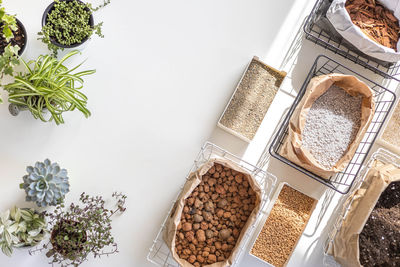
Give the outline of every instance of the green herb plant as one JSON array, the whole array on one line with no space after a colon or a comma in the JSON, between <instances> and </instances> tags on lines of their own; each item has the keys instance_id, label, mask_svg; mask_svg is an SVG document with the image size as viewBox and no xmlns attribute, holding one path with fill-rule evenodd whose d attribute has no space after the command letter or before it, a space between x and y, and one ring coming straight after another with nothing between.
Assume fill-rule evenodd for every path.
<instances>
[{"instance_id":1,"label":"green herb plant","mask_svg":"<svg viewBox=\"0 0 400 267\"><path fill-rule=\"evenodd\" d=\"M115 208L109 210L105 206L105 200L100 196L95 197L82 193L80 197L80 205L72 203L67 210L63 204L58 205L53 212L47 214L51 228L51 237L49 242L41 247L30 251L31 256L37 252L46 251L46 256L51 258L51 264L59 264L62 266L78 266L85 261L88 260L88 256L91 255L95 258L107 255L107 256L118 252L118 247L111 233L111 228L112 217L117 213L121 213L126 210L125 206L126 196L120 193L113 193L112 196L116 202Z\"/></svg>"},{"instance_id":2,"label":"green herb plant","mask_svg":"<svg viewBox=\"0 0 400 267\"><path fill-rule=\"evenodd\" d=\"M0 7L0 23L1 36L5 41L5 43L9 43L4 47L0 47L0 51L3 51L0 55L0 74L1 72L0 78L2 78L6 75L12 75L15 67L20 64L18 53L21 48L17 45L12 45L10 41L14 38L14 33L18 28L16 19L14 15L7 14L4 7ZM0 0L0 6L2 5L2 0Z\"/></svg>"},{"instance_id":3,"label":"green herb plant","mask_svg":"<svg viewBox=\"0 0 400 267\"><path fill-rule=\"evenodd\" d=\"M4 7L1 7L0 10L0 21L2 34L6 41L7 42L9 42L14 36L13 32L17 30L18 28L15 16L7 14ZM2 0L0 0L0 5L2 5Z\"/></svg>"},{"instance_id":4,"label":"green herb plant","mask_svg":"<svg viewBox=\"0 0 400 267\"><path fill-rule=\"evenodd\" d=\"M4 52L0 55L0 70L1 76L0 78L2 78L6 75L8 75L13 76L14 70L14 68L20 64L20 61L18 53L20 49L21 48L17 45L13 45L9 44L4 48Z\"/></svg>"},{"instance_id":5,"label":"green herb plant","mask_svg":"<svg viewBox=\"0 0 400 267\"><path fill-rule=\"evenodd\" d=\"M80 52L72 51L67 54L60 61L50 55L40 56L35 60L25 62L22 58L21 61L25 67L25 71L18 73L14 76L14 82L5 85L4 89L9 93L8 100L12 105L16 105L21 110L28 109L32 114L35 119L39 119L45 122L54 120L57 125L64 123L63 113L77 109L83 113L85 117L89 117L92 113L86 108L87 102L87 97L79 91L83 88L84 81L81 77L95 73L95 70L89 70L72 73L83 64L82 63L70 69L63 64L70 58ZM46 110L51 114L50 118L46 118Z\"/></svg>"},{"instance_id":6,"label":"green herb plant","mask_svg":"<svg viewBox=\"0 0 400 267\"><path fill-rule=\"evenodd\" d=\"M12 256L13 248L17 247L34 246L43 240L47 232L47 223L44 214L36 212L32 209L22 209L15 207L1 214L0 219L0 246L3 253L8 256Z\"/></svg>"},{"instance_id":7,"label":"green herb plant","mask_svg":"<svg viewBox=\"0 0 400 267\"><path fill-rule=\"evenodd\" d=\"M89 3L83 3L77 0L62 1L58 0L54 0L55 3L53 8L49 13L47 17L46 23L38 34L41 41L47 45L49 50L52 51L54 56L57 56L59 50L64 50L64 46L69 46L82 43L85 39L90 38L94 33L100 37L103 38L102 30L103 21L95 25L90 25L89 20L92 14L96 11L110 3L110 0L105 0L101 5L94 7ZM52 43L52 40L59 44L59 45Z\"/></svg>"}]
</instances>

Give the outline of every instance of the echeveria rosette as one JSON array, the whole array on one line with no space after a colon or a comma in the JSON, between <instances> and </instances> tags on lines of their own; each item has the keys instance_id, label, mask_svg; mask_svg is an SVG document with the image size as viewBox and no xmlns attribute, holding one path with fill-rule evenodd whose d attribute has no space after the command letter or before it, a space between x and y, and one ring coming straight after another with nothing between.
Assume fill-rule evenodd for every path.
<instances>
[{"instance_id":1,"label":"echeveria rosette","mask_svg":"<svg viewBox=\"0 0 400 267\"><path fill-rule=\"evenodd\" d=\"M28 166L27 169L28 174L23 177L24 182L20 184L20 187L24 189L26 193L26 201L34 201L39 207L54 206L64 201L65 194L69 192L69 183L66 169L61 169L57 163L52 163L48 158L43 162L36 162L35 166Z\"/></svg>"}]
</instances>

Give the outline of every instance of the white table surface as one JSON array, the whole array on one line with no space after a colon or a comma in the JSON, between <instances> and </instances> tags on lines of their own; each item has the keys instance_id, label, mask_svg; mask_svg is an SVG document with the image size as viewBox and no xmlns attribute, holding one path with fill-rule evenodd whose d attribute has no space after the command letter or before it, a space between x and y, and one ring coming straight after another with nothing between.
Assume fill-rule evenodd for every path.
<instances>
[{"instance_id":1,"label":"white table surface","mask_svg":"<svg viewBox=\"0 0 400 267\"><path fill-rule=\"evenodd\" d=\"M226 0L219 1L157 0L143 1L113 0L111 5L95 14L95 21L104 21L104 39L94 37L87 45L81 56L74 58L71 63L76 64L87 58L83 68L95 68L98 73L86 78L84 91L89 97L89 108L94 114L87 120L78 111L65 115L66 124L59 126L34 120L27 111L14 118L9 114L7 103L0 105L1 131L0 169L1 173L0 210L10 208L15 204L21 207L35 205L24 202L25 192L18 187L27 166L48 157L68 170L72 191L66 196L67 203L78 199L80 193L101 194L108 198L113 191L123 191L128 195L127 212L113 221L115 238L119 245L120 253L103 259L86 262L81 266L139 266L155 266L146 260L148 250L177 192L203 143L209 140L256 165L276 125L285 110L293 101L293 95L280 92L276 98L253 142L249 145L216 127L216 123L248 62L255 55L270 65L290 71L284 87L290 92L299 88L316 56L321 53L329 53L307 41L303 41L300 55L294 55L290 64L280 65L304 18L310 11L314 1L300 0L271 1L259 0L252 1ZM314 213L288 265L294 267L323 265L323 247L330 225L330 214L339 196L335 194L332 202L318 226L322 200ZM51 0L5 0L4 5L9 13L16 13L27 29L29 42L23 58L31 59L46 51L45 45L36 40L43 12ZM282 181L288 181L316 198L323 200L325 187L278 162L272 160L268 169ZM29 256L26 250L16 250L12 258L0 254L0 267L45 267L47 260L44 255ZM246 256L240 266L263 266Z\"/></svg>"}]
</instances>

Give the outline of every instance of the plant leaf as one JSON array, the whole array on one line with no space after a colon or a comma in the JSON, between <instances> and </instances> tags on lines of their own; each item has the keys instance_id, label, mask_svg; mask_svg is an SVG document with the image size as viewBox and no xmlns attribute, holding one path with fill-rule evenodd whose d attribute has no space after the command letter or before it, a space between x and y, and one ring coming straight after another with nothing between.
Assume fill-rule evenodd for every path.
<instances>
[{"instance_id":1,"label":"plant leaf","mask_svg":"<svg viewBox=\"0 0 400 267\"><path fill-rule=\"evenodd\" d=\"M18 223L16 222L15 221L12 225L7 228L8 233L13 234L18 228Z\"/></svg>"},{"instance_id":2,"label":"plant leaf","mask_svg":"<svg viewBox=\"0 0 400 267\"><path fill-rule=\"evenodd\" d=\"M32 215L29 211L25 210L22 210L21 208L20 213L21 211L21 216L24 220L29 221L33 220L32 219Z\"/></svg>"},{"instance_id":3,"label":"plant leaf","mask_svg":"<svg viewBox=\"0 0 400 267\"><path fill-rule=\"evenodd\" d=\"M5 244L2 244L1 248L3 253L8 256L11 257L12 253L12 249L10 245L9 247L8 245L4 243Z\"/></svg>"},{"instance_id":4,"label":"plant leaf","mask_svg":"<svg viewBox=\"0 0 400 267\"><path fill-rule=\"evenodd\" d=\"M3 224L7 223L6 222L10 217L10 212L11 211L7 210L1 214L0 218Z\"/></svg>"}]
</instances>

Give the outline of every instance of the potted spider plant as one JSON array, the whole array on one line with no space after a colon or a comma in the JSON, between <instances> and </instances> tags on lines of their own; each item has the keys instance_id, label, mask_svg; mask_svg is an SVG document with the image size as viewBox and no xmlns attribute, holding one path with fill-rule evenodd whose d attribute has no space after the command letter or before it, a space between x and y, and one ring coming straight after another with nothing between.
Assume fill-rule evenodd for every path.
<instances>
[{"instance_id":1,"label":"potted spider plant","mask_svg":"<svg viewBox=\"0 0 400 267\"><path fill-rule=\"evenodd\" d=\"M2 4L2 0L0 0L0 63L0 78L2 78L6 75L12 75L15 66L19 65L19 57L24 51L26 47L27 43L27 34L24 26L21 21L17 19L15 15L11 15L6 12L5 8L1 6Z\"/></svg>"},{"instance_id":2,"label":"potted spider plant","mask_svg":"<svg viewBox=\"0 0 400 267\"><path fill-rule=\"evenodd\" d=\"M72 203L67 210L62 203L58 205L53 212L47 213L49 221L51 236L49 242L41 247L30 251L31 256L37 252L46 252L46 256L52 259L51 264L57 263L63 266L77 266L86 261L91 254L95 258L105 255L110 255L118 252L118 248L111 233L111 228L112 217L119 212L123 212L126 210L125 206L126 196L119 193L112 193L116 203L115 209L107 209L105 206L105 200L100 196L95 197L82 193L80 197L80 204Z\"/></svg>"},{"instance_id":3,"label":"potted spider plant","mask_svg":"<svg viewBox=\"0 0 400 267\"><path fill-rule=\"evenodd\" d=\"M17 116L21 110L29 110L35 119L39 119L45 122L53 120L57 125L64 123L63 113L77 109L83 113L85 117L89 117L91 114L87 107L87 97L80 91L83 87L84 79L81 77L95 73L95 70L87 70L78 72L74 72L82 63L70 69L63 64L71 57L80 52L78 51L71 51L60 60L58 60L50 55L40 56L35 60L25 62L22 58L21 61L25 68L25 72L19 72L14 75L14 82L5 85L4 88L9 94L8 99L10 103L9 109L11 114Z\"/></svg>"},{"instance_id":4,"label":"potted spider plant","mask_svg":"<svg viewBox=\"0 0 400 267\"><path fill-rule=\"evenodd\" d=\"M45 10L42 17L42 28L39 33L39 39L48 46L48 49L52 51L55 56L57 55L59 50L63 50L66 48L76 48L84 43L94 34L95 34L102 38L104 37L101 30L102 22L95 24L94 22L93 13L103 7L109 4L111 0L104 0L104 3L94 8L90 3L85 3L79 0L54 0Z\"/></svg>"}]
</instances>

